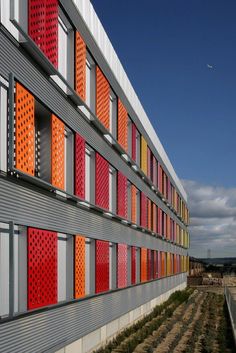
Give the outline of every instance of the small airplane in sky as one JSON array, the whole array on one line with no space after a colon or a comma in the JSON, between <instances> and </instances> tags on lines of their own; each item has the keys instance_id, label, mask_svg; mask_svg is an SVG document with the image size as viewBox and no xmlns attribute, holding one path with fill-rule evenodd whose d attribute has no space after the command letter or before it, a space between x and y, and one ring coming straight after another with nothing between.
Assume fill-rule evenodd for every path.
<instances>
[{"instance_id":1,"label":"small airplane in sky","mask_svg":"<svg viewBox=\"0 0 236 353\"><path fill-rule=\"evenodd\" d=\"M213 69L213 66L209 64L207 64L207 68L212 69Z\"/></svg>"}]
</instances>

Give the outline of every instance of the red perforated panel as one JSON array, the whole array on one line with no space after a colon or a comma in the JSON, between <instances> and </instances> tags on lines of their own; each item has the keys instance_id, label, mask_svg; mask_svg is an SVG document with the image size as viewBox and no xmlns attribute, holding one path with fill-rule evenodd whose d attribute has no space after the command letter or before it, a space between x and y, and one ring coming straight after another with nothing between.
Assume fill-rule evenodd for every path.
<instances>
[{"instance_id":1,"label":"red perforated panel","mask_svg":"<svg viewBox=\"0 0 236 353\"><path fill-rule=\"evenodd\" d=\"M125 244L117 244L117 288L122 288L127 286L127 245Z\"/></svg>"},{"instance_id":2,"label":"red perforated panel","mask_svg":"<svg viewBox=\"0 0 236 353\"><path fill-rule=\"evenodd\" d=\"M141 193L141 207L140 212L141 210L140 217L140 221L141 227L146 228L147 228L147 199L146 195L142 192Z\"/></svg>"},{"instance_id":3,"label":"red perforated panel","mask_svg":"<svg viewBox=\"0 0 236 353\"><path fill-rule=\"evenodd\" d=\"M33 228L28 228L28 250L27 254L28 260L28 309L33 309L57 303L57 233Z\"/></svg>"},{"instance_id":4,"label":"red perforated panel","mask_svg":"<svg viewBox=\"0 0 236 353\"><path fill-rule=\"evenodd\" d=\"M132 123L132 158L135 162L136 160L136 137L137 131L136 127L134 123Z\"/></svg>"},{"instance_id":5,"label":"red perforated panel","mask_svg":"<svg viewBox=\"0 0 236 353\"><path fill-rule=\"evenodd\" d=\"M154 267L153 271L153 275L154 279L158 278L158 262L157 255L158 257L157 252L158 251L154 250L153 259L153 269Z\"/></svg>"},{"instance_id":6,"label":"red perforated panel","mask_svg":"<svg viewBox=\"0 0 236 353\"><path fill-rule=\"evenodd\" d=\"M57 69L58 65L58 0L29 0L28 13L28 32L30 36L48 58Z\"/></svg>"},{"instance_id":7,"label":"red perforated panel","mask_svg":"<svg viewBox=\"0 0 236 353\"><path fill-rule=\"evenodd\" d=\"M79 235L75 235L74 254L75 257L74 259L74 263L75 269L74 267L75 275L75 298L77 299L82 297L85 296L85 238Z\"/></svg>"},{"instance_id":8,"label":"red perforated panel","mask_svg":"<svg viewBox=\"0 0 236 353\"><path fill-rule=\"evenodd\" d=\"M120 217L127 218L127 178L119 171L118 170L117 177L117 213Z\"/></svg>"},{"instance_id":9,"label":"red perforated panel","mask_svg":"<svg viewBox=\"0 0 236 353\"><path fill-rule=\"evenodd\" d=\"M83 199L85 198L85 140L77 133L76 132L75 141L75 195Z\"/></svg>"},{"instance_id":10,"label":"red perforated panel","mask_svg":"<svg viewBox=\"0 0 236 353\"><path fill-rule=\"evenodd\" d=\"M162 235L162 209L160 208L158 208L158 234Z\"/></svg>"},{"instance_id":11,"label":"red perforated panel","mask_svg":"<svg viewBox=\"0 0 236 353\"><path fill-rule=\"evenodd\" d=\"M95 286L95 292L98 293L103 292L109 290L109 242L106 241L96 240L96 265L95 271L96 275Z\"/></svg>"},{"instance_id":12,"label":"red perforated panel","mask_svg":"<svg viewBox=\"0 0 236 353\"><path fill-rule=\"evenodd\" d=\"M109 209L109 163L98 153L96 153L96 188L95 199L96 205L105 209Z\"/></svg>"},{"instance_id":13,"label":"red perforated panel","mask_svg":"<svg viewBox=\"0 0 236 353\"><path fill-rule=\"evenodd\" d=\"M131 284L136 284L136 247L131 247Z\"/></svg>"},{"instance_id":14,"label":"red perforated panel","mask_svg":"<svg viewBox=\"0 0 236 353\"><path fill-rule=\"evenodd\" d=\"M150 280L152 279L152 264L151 253L151 249L148 249L147 252L147 279Z\"/></svg>"}]
</instances>

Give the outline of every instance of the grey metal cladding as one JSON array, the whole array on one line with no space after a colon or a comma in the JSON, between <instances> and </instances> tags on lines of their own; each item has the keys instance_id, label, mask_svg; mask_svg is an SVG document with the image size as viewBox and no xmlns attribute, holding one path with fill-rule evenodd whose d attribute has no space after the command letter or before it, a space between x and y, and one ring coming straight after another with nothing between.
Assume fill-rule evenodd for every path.
<instances>
[{"instance_id":1,"label":"grey metal cladding","mask_svg":"<svg viewBox=\"0 0 236 353\"><path fill-rule=\"evenodd\" d=\"M104 139L79 113L63 92L58 90L52 82L52 79L48 79L30 60L24 52L24 54L0 31L0 45L1 49L0 54L0 74L7 80L9 73L14 73L21 82L53 112L65 122L72 129L82 135L91 146L107 159L109 163L122 172L138 189L142 191L154 202L163 209L163 211L172 216L172 217L182 228L187 229L186 227L178 218L134 171L126 163L121 157Z\"/></svg>"},{"instance_id":2,"label":"grey metal cladding","mask_svg":"<svg viewBox=\"0 0 236 353\"><path fill-rule=\"evenodd\" d=\"M54 352L72 342L101 327L134 309L148 302L171 289L185 282L186 282L186 274L180 274L178 275L131 287L117 291L104 294L59 307L52 310L45 311L0 324L0 353L31 353Z\"/></svg>"},{"instance_id":3,"label":"grey metal cladding","mask_svg":"<svg viewBox=\"0 0 236 353\"><path fill-rule=\"evenodd\" d=\"M90 238L100 239L118 243L126 243L134 246L160 250L161 251L170 252L182 255L187 255L187 250L132 228L123 224L97 214L90 210L80 208L75 205L54 197L47 192L43 193L39 189L34 186L30 188L22 185L19 180L15 183L8 180L4 177L0 177L0 222L12 221L16 224L52 230L62 233L73 234L81 234Z\"/></svg>"},{"instance_id":4,"label":"grey metal cladding","mask_svg":"<svg viewBox=\"0 0 236 353\"><path fill-rule=\"evenodd\" d=\"M145 130L137 115L126 96L123 90L116 79L107 62L99 48L82 16L80 14L76 6L73 1L69 0L60 0L60 2L63 7L74 25L78 30L84 38L86 43L92 54L107 78L115 92L120 97L122 101L125 105L132 119L136 125L141 134L144 136L147 141L149 146L154 153L154 154L161 163L164 170L169 177L173 185L175 186L184 201L184 197L176 185L172 177L168 171L160 155Z\"/></svg>"}]
</instances>

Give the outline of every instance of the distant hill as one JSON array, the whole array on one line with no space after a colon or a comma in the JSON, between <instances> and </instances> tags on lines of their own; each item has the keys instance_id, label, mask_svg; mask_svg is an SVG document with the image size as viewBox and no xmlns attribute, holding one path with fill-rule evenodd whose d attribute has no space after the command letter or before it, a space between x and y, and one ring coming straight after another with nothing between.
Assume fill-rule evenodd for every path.
<instances>
[{"instance_id":1,"label":"distant hill","mask_svg":"<svg viewBox=\"0 0 236 353\"><path fill-rule=\"evenodd\" d=\"M235 264L236 266L236 257L228 257L226 258L200 258L199 260L203 261L204 263L211 264L220 264L224 265Z\"/></svg>"}]
</instances>

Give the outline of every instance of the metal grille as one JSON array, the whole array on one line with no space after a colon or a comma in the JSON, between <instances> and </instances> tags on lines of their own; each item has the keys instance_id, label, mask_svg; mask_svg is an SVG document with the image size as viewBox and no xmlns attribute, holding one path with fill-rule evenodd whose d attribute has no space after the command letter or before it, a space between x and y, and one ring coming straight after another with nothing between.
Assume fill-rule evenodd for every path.
<instances>
[{"instance_id":1,"label":"metal grille","mask_svg":"<svg viewBox=\"0 0 236 353\"><path fill-rule=\"evenodd\" d=\"M109 209L109 163L98 153L96 153L96 196L95 194L96 201L96 205L105 209Z\"/></svg>"},{"instance_id":2,"label":"metal grille","mask_svg":"<svg viewBox=\"0 0 236 353\"><path fill-rule=\"evenodd\" d=\"M110 87L109 83L104 75L98 66L96 68L96 90L97 88L96 95L96 110L97 116L104 126L105 127L109 130L110 122L109 113L110 115Z\"/></svg>"},{"instance_id":3,"label":"metal grille","mask_svg":"<svg viewBox=\"0 0 236 353\"><path fill-rule=\"evenodd\" d=\"M85 101L86 99L86 45L84 41L79 32L76 32L76 55L75 59L76 61L75 65L76 71L75 75L76 79L76 88L75 86L76 91L81 98Z\"/></svg>"},{"instance_id":4,"label":"metal grille","mask_svg":"<svg viewBox=\"0 0 236 353\"><path fill-rule=\"evenodd\" d=\"M28 228L28 299L28 309L32 309L42 307L48 305L57 303L57 233L33 228Z\"/></svg>"},{"instance_id":5,"label":"metal grille","mask_svg":"<svg viewBox=\"0 0 236 353\"><path fill-rule=\"evenodd\" d=\"M96 277L95 289L96 293L104 292L109 290L109 242L106 241L96 240L96 263L95 267Z\"/></svg>"},{"instance_id":6,"label":"metal grille","mask_svg":"<svg viewBox=\"0 0 236 353\"><path fill-rule=\"evenodd\" d=\"M142 192L141 193L141 214L140 221L141 227L146 228L147 228L147 199L146 195Z\"/></svg>"},{"instance_id":7,"label":"metal grille","mask_svg":"<svg viewBox=\"0 0 236 353\"><path fill-rule=\"evenodd\" d=\"M117 244L117 288L123 288L127 286L127 245L125 244Z\"/></svg>"},{"instance_id":8,"label":"metal grille","mask_svg":"<svg viewBox=\"0 0 236 353\"><path fill-rule=\"evenodd\" d=\"M135 124L133 122L132 125L132 158L135 162L137 157L136 154L136 141L137 129Z\"/></svg>"},{"instance_id":9,"label":"metal grille","mask_svg":"<svg viewBox=\"0 0 236 353\"><path fill-rule=\"evenodd\" d=\"M136 284L136 247L131 247L131 284Z\"/></svg>"},{"instance_id":10,"label":"metal grille","mask_svg":"<svg viewBox=\"0 0 236 353\"><path fill-rule=\"evenodd\" d=\"M118 140L119 144L123 147L125 151L128 151L128 116L127 111L124 106L120 99L119 98L118 105Z\"/></svg>"},{"instance_id":11,"label":"metal grille","mask_svg":"<svg viewBox=\"0 0 236 353\"><path fill-rule=\"evenodd\" d=\"M117 177L117 213L120 217L127 218L127 178L119 171L118 170Z\"/></svg>"},{"instance_id":12,"label":"metal grille","mask_svg":"<svg viewBox=\"0 0 236 353\"><path fill-rule=\"evenodd\" d=\"M15 109L15 153L16 151L15 162L16 168L21 171L28 174L33 175L35 174L35 131L34 108L34 97L22 86L18 83L16 83L16 93L15 100L16 104Z\"/></svg>"},{"instance_id":13,"label":"metal grille","mask_svg":"<svg viewBox=\"0 0 236 353\"><path fill-rule=\"evenodd\" d=\"M58 0L29 0L29 4L28 29L29 35L57 69L58 65Z\"/></svg>"},{"instance_id":14,"label":"metal grille","mask_svg":"<svg viewBox=\"0 0 236 353\"><path fill-rule=\"evenodd\" d=\"M143 282L147 281L147 249L145 248L141 248L141 282Z\"/></svg>"},{"instance_id":15,"label":"metal grille","mask_svg":"<svg viewBox=\"0 0 236 353\"><path fill-rule=\"evenodd\" d=\"M54 115L52 114L51 120L52 126L52 137L51 141L52 141L51 155L52 181L52 185L53 185L58 188L63 189L64 189L64 183L65 171L64 173L65 146L64 135L65 127L64 123Z\"/></svg>"},{"instance_id":16,"label":"metal grille","mask_svg":"<svg viewBox=\"0 0 236 353\"><path fill-rule=\"evenodd\" d=\"M137 192L137 188L133 185L131 187L131 219L132 223L137 223L137 195L136 197Z\"/></svg>"},{"instance_id":17,"label":"metal grille","mask_svg":"<svg viewBox=\"0 0 236 353\"><path fill-rule=\"evenodd\" d=\"M141 136L141 169L147 176L147 143L143 136Z\"/></svg>"},{"instance_id":18,"label":"metal grille","mask_svg":"<svg viewBox=\"0 0 236 353\"><path fill-rule=\"evenodd\" d=\"M75 141L75 195L83 199L85 198L85 140L77 133L76 132Z\"/></svg>"},{"instance_id":19,"label":"metal grille","mask_svg":"<svg viewBox=\"0 0 236 353\"><path fill-rule=\"evenodd\" d=\"M75 249L74 253L75 259L75 270L74 268L75 274L75 298L77 299L82 297L85 296L85 238L79 235L75 236Z\"/></svg>"}]
</instances>

